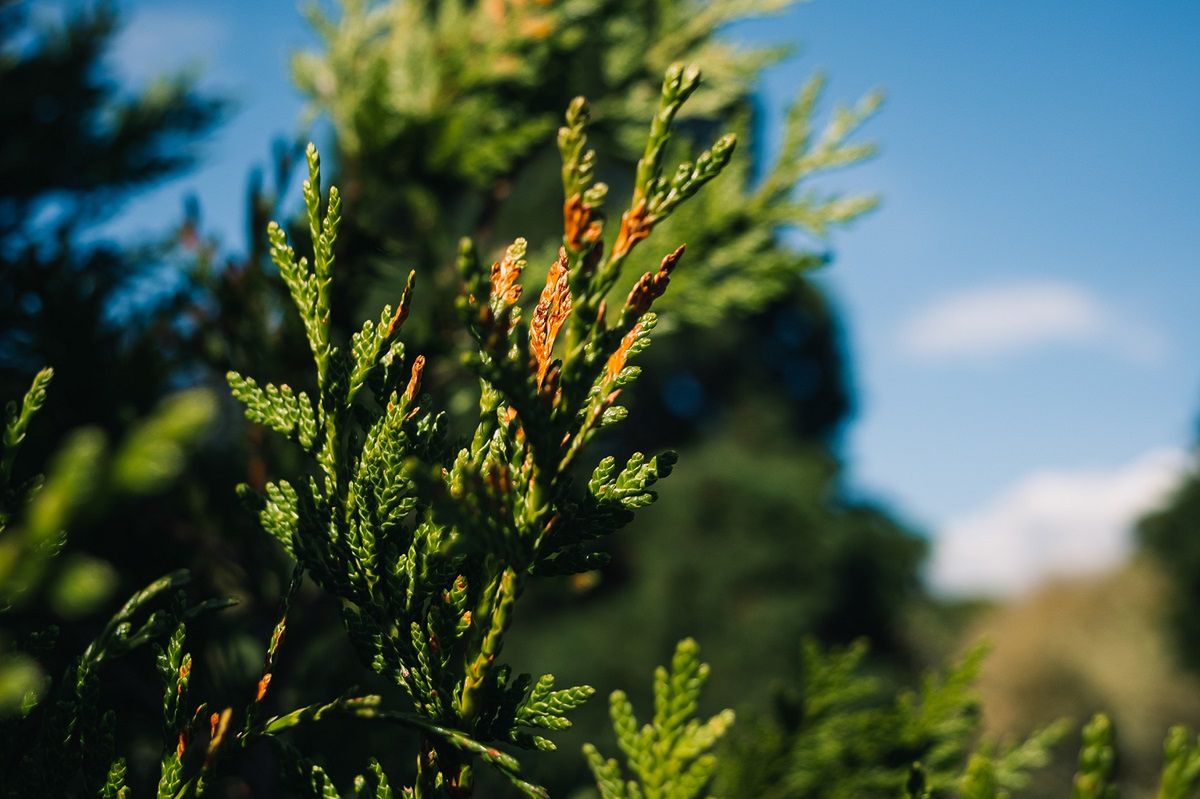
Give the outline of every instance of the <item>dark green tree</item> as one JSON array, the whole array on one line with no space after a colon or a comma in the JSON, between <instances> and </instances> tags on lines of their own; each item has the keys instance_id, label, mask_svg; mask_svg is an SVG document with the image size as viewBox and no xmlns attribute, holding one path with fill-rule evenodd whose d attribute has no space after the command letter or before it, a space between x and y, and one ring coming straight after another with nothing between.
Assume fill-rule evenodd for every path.
<instances>
[{"instance_id":1,"label":"dark green tree","mask_svg":"<svg viewBox=\"0 0 1200 799\"><path fill-rule=\"evenodd\" d=\"M1181 656L1185 663L1194 669L1200 669L1200 534L1200 469L1194 466L1181 481L1163 507L1146 515L1138 523L1137 534L1142 545L1163 568L1171 582L1172 621Z\"/></svg>"},{"instance_id":2,"label":"dark green tree","mask_svg":"<svg viewBox=\"0 0 1200 799\"><path fill-rule=\"evenodd\" d=\"M202 156L204 138L222 118L228 104L201 91L192 76L165 76L135 87L121 83L106 64L122 22L113 2L71 3L62 16L42 14L31 2L0 2L0 270L0 392L19 398L38 369L52 364L56 377L38 424L31 427L11 478L18 484L42 470L51 474L66 431L87 428L79 441L119 440L176 389L198 382L206 370L191 341L194 298L170 273L170 253L177 243L176 230L134 241L115 241L102 227L119 215L129 199L186 171ZM188 462L183 479L152 495L133 496L93 485L106 512L81 514L74 519L59 563L63 574L38 595L12 609L3 623L15 641L55 624L60 630L56 643L39 654L44 674L60 676L103 626L102 614L117 610L118 600L173 569L194 565L208 586L223 572L223 593L242 594L228 563L236 558L255 569L254 546L232 550L218 534L239 529L222 522L241 518L228 500L233 482L217 442L230 441L220 426L211 430L199 462ZM138 680L118 680L111 688L118 703L146 713L147 686ZM235 640L240 626L234 623L218 638ZM270 577L252 582L270 591ZM227 444L237 464L239 446ZM64 589L70 602L55 598Z\"/></svg>"},{"instance_id":3,"label":"dark green tree","mask_svg":"<svg viewBox=\"0 0 1200 799\"><path fill-rule=\"evenodd\" d=\"M161 394L170 370L170 316L131 313L151 284L158 266L154 247L83 242L84 236L119 211L127 198L191 166L199 154L199 142L220 118L224 103L200 93L191 79L180 76L163 78L136 92L129 92L109 75L102 62L117 30L118 16L107 2L75 9L61 25L40 26L29 19L29 2L6 2L0 6L0 124L6 133L0 143L0 265L6 278L0 286L0 388L14 396L40 366L49 362L58 365L58 399L52 397L47 413L58 425L85 420L109 426L132 411L145 411ZM170 296L154 299L168 305Z\"/></svg>"}]
</instances>

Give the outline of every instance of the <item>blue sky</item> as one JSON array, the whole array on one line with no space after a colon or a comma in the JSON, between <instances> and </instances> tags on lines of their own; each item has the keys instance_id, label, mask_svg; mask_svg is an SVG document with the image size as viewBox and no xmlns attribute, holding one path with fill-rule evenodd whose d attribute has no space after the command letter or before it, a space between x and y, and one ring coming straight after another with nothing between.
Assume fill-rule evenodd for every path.
<instances>
[{"instance_id":1,"label":"blue sky","mask_svg":"<svg viewBox=\"0 0 1200 799\"><path fill-rule=\"evenodd\" d=\"M875 86L887 91L887 105L866 131L882 145L880 158L824 180L823 187L880 191L884 208L833 239L838 260L822 277L844 313L860 408L846 440L854 487L889 501L936 538L933 580L947 590L1018 591L1043 574L1107 566L1127 552L1129 520L1157 501L1183 468L1200 409L1200 59L1200 5L1194 2L862 0L816 0L768 20L739 24L728 34L737 41L798 43L798 55L768 72L762 88L772 120L814 68L830 73L830 96L851 101ZM200 196L207 224L237 248L244 242L241 198L248 168L264 160L271 136L296 131L302 106L287 80L287 54L310 38L293 2L126 2L131 23L116 55L117 67L135 80L184 63L200 63L214 86L233 91L241 110L207 148L208 167L128 206L116 227L122 231L153 230L175 219L186 192Z\"/></svg>"}]
</instances>

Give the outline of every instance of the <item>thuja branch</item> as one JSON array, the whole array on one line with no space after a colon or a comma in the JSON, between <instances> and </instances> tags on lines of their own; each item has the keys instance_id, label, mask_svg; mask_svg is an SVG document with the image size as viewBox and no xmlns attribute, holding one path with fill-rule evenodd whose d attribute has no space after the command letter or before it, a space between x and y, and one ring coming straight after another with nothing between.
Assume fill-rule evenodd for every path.
<instances>
[{"instance_id":1,"label":"thuja branch","mask_svg":"<svg viewBox=\"0 0 1200 799\"><path fill-rule=\"evenodd\" d=\"M304 327L313 359L315 396L230 373L229 384L250 418L292 439L308 454L309 470L296 481L271 481L261 495L240 488L262 524L324 589L340 599L346 626L363 661L409 693L415 713L401 714L366 703L334 703L278 717L261 730L268 734L332 713L396 721L421 732L424 740L415 792L471 793L474 760L498 769L527 794L541 797L543 790L519 778L515 760L494 744L550 750L555 744L542 733L569 728L568 713L593 695L590 686L555 689L553 676L516 675L500 659L525 583L535 575L572 573L593 568L605 559L599 541L628 523L634 510L655 500L652 484L669 473L675 456L633 454L621 469L612 457L600 461L584 487L570 479L598 432L627 415L616 400L639 374L630 361L648 345L655 321L651 310L683 256L682 245L666 254L659 270L642 276L610 320L605 300L617 283L628 254L685 200L720 173L735 145L729 135L671 173L662 164L674 117L701 80L695 68L673 67L668 73L634 182L634 192L606 257L602 212L605 188L594 180L595 153L586 148L587 102L572 102L560 138L565 196L563 244L531 309L523 309L521 277L527 265L525 240L518 239L488 268L469 240L460 247L458 313L473 343L461 360L478 375L480 412L474 431L457 438L421 386L425 360L406 351L400 335L413 298L412 277L391 306L339 346L330 329L330 300L341 205L335 188L322 199L319 155L310 145L304 196L312 252L300 256L278 224L269 228L270 251Z\"/></svg>"},{"instance_id":2,"label":"thuja branch","mask_svg":"<svg viewBox=\"0 0 1200 799\"><path fill-rule=\"evenodd\" d=\"M256 734L277 735L301 726L330 718L350 718L371 720L398 725L426 735L466 754L476 756L491 765L511 779L520 780L521 765L516 758L493 747L475 740L458 730L435 724L417 715L380 708L381 698L375 694L361 697L342 698L326 703L308 706L268 720ZM544 789L529 785L533 792L544 796Z\"/></svg>"}]
</instances>

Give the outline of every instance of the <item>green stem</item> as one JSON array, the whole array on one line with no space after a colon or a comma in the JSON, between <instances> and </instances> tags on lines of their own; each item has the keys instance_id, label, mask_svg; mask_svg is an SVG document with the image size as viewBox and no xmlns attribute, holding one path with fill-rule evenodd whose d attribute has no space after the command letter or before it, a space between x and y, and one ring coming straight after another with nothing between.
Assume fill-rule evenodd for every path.
<instances>
[{"instance_id":1,"label":"green stem","mask_svg":"<svg viewBox=\"0 0 1200 799\"><path fill-rule=\"evenodd\" d=\"M476 654L469 661L464 679L459 708L459 714L465 726L469 727L479 712L479 697L491 668L503 645L503 638L511 620L512 610L519 589L517 571L511 566L505 568L495 581L494 595L490 586L480 607L486 614L480 619L486 626Z\"/></svg>"}]
</instances>

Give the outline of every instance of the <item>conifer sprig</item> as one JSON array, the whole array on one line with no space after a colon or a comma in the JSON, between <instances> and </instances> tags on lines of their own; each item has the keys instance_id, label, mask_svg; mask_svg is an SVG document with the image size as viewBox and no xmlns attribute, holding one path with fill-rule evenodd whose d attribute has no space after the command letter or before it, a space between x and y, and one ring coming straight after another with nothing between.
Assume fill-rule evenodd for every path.
<instances>
[{"instance_id":1,"label":"conifer sprig","mask_svg":"<svg viewBox=\"0 0 1200 799\"><path fill-rule=\"evenodd\" d=\"M0 747L14 771L0 782L0 793L6 796L41 795L127 797L125 760L115 756L115 712L102 707L100 687L107 664L146 645L166 640L158 655L158 668L165 682L164 721L170 743L164 749L158 796L173 796L179 784L187 729L183 714L192 660L182 649L186 622L199 614L229 606L229 600L211 600L188 607L182 594L190 575L182 570L167 574L131 596L108 621L98 635L55 682L41 674L33 659L21 653L15 657L33 668L25 670L32 678L18 708L0 707ZM74 432L56 455L47 478L36 477L16 488L12 483L13 462L33 420L45 401L52 370L39 371L21 405L9 404L0 457L0 609L41 589L71 524L96 514L118 496L144 494L163 488L182 468L186 452L206 427L214 412L212 398L204 392L186 392L167 399L153 415L134 426L111 452L103 434L91 428ZM11 679L15 653L7 652L0 664L0 683ZM49 629L35 637L39 640L54 639L57 630Z\"/></svg>"},{"instance_id":2,"label":"conifer sprig","mask_svg":"<svg viewBox=\"0 0 1200 799\"><path fill-rule=\"evenodd\" d=\"M0 484L5 488L4 505L5 518L9 515L11 499L8 494L13 465L17 454L26 436L29 425L45 403L48 387L53 377L53 370L47 367L39 371L34 377L30 387L19 405L11 401L5 407L5 424L2 442L0 446Z\"/></svg>"},{"instance_id":3,"label":"conifer sprig","mask_svg":"<svg viewBox=\"0 0 1200 799\"><path fill-rule=\"evenodd\" d=\"M614 692L610 699L610 712L618 743L636 779L625 780L620 764L615 759L605 759L592 744L585 744L584 752L594 776L602 799L694 799L704 791L716 768L717 762L712 750L734 721L734 711L726 709L704 722L696 718L699 698L710 668L699 660L699 647L693 639L685 639L678 644L669 669L660 666L654 675L654 720L639 727L631 704L622 690Z\"/></svg>"},{"instance_id":4,"label":"conifer sprig","mask_svg":"<svg viewBox=\"0 0 1200 799\"><path fill-rule=\"evenodd\" d=\"M1200 788L1200 739L1183 726L1174 726L1169 731L1164 743L1164 761L1158 793L1158 799L1184 799L1195 795Z\"/></svg>"},{"instance_id":5,"label":"conifer sprig","mask_svg":"<svg viewBox=\"0 0 1200 799\"><path fill-rule=\"evenodd\" d=\"M612 321L603 306L629 252L684 201L721 172L734 148L729 136L664 179L663 157L674 117L699 84L699 71L675 65L668 71L636 177L632 203L605 259L600 208L606 190L593 182L595 154L586 148L587 102L574 100L560 135L565 196L563 245L531 310L522 309L520 278L526 266L527 244L519 238L487 269L470 240L462 242L458 262L463 285L456 307L475 345L462 358L480 379L480 414L475 430L460 443L453 440L431 397L421 392L424 358L407 353L399 337L414 292L411 275L395 309L384 308L377 324L369 320L344 348L333 341L329 303L341 209L336 188L322 202L319 157L310 145L304 195L312 254L299 256L279 224L269 227L270 250L302 321L315 364L315 397L230 372L229 385L251 419L297 441L312 459L309 474L294 482L268 482L262 495L240 488L262 524L324 589L341 599L346 626L364 662L408 691L424 738L415 793L437 789L464 796L473 788L472 761L481 758L533 797L545 793L521 777L515 760L493 747L494 742L532 749L554 749L548 734L571 726L567 715L594 693L589 686L555 689L553 676L514 675L499 659L519 598L530 575L592 569L602 558L597 541L628 523L634 510L654 501L651 484L670 473L674 455L633 456L619 472L612 458L601 463L582 491L571 476L598 431L626 416L616 399L638 374L628 362L646 347L655 321L650 308L665 290L684 252L681 246L639 280ZM403 718L368 704L354 705L357 716ZM294 717L312 720L344 708L331 705ZM272 734L287 727L277 718L263 729Z\"/></svg>"},{"instance_id":6,"label":"conifer sprig","mask_svg":"<svg viewBox=\"0 0 1200 799\"><path fill-rule=\"evenodd\" d=\"M62 549L70 526L83 519L95 517L120 497L145 495L161 490L182 471L187 455L215 416L215 398L200 388L182 392L165 399L151 415L134 426L111 448L105 434L96 427L73 431L51 460L47 476L37 475L19 484L13 484L12 466L35 416L42 409L53 374L49 367L38 372L21 403L8 403L0 451L0 611L20 602L42 579L49 564Z\"/></svg>"},{"instance_id":7,"label":"conifer sprig","mask_svg":"<svg viewBox=\"0 0 1200 799\"><path fill-rule=\"evenodd\" d=\"M1112 782L1116 759L1113 726L1108 717L1102 714L1097 714L1083 728L1079 756L1078 770L1073 780L1072 799L1116 799L1116 789Z\"/></svg>"}]
</instances>

